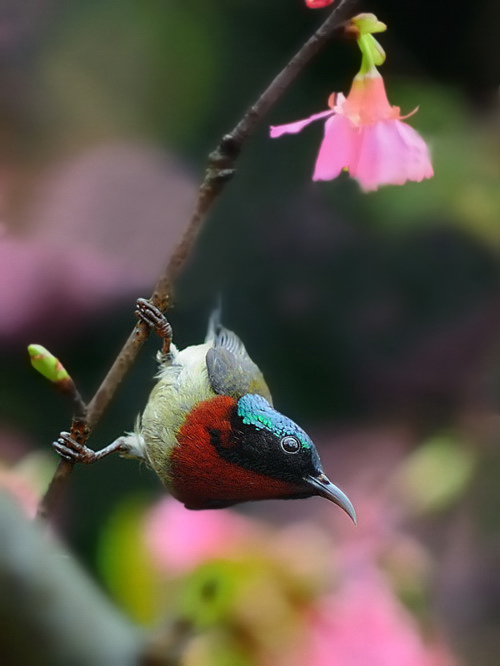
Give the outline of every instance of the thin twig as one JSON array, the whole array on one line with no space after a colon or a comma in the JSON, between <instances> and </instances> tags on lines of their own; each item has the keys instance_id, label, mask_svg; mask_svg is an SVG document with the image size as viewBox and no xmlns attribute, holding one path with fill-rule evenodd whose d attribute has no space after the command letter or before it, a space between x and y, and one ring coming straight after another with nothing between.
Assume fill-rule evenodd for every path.
<instances>
[{"instance_id":1,"label":"thin twig","mask_svg":"<svg viewBox=\"0 0 500 666\"><path fill-rule=\"evenodd\" d=\"M258 99L247 111L231 132L223 137L216 150L210 154L204 180L200 187L194 210L187 224L185 231L158 280L150 300L157 307L164 312L171 304L173 297L173 286L187 258L191 252L205 217L226 184L235 175L235 164L243 146L267 113L302 70L343 24L347 18L349 10L357 0L341 0L321 26L274 79ZM88 406L85 431L83 435L85 441L109 404L117 388L134 362L149 333L147 326L140 321L132 331ZM46 516L51 513L54 507L53 501L59 496L61 487L66 483L72 470L73 464L65 465L61 463L42 502Z\"/></svg>"},{"instance_id":2,"label":"thin twig","mask_svg":"<svg viewBox=\"0 0 500 666\"><path fill-rule=\"evenodd\" d=\"M61 495L75 464L71 462L62 458L59 461L53 476L45 493L39 503L37 510L37 519L46 520L53 514L54 509L58 506Z\"/></svg>"},{"instance_id":3,"label":"thin twig","mask_svg":"<svg viewBox=\"0 0 500 666\"><path fill-rule=\"evenodd\" d=\"M344 23L349 8L357 0L342 0L321 26L274 79L257 101L251 106L231 132L223 137L217 149L210 154L205 177L199 191L193 213L184 233L157 282L151 298L152 303L164 312L169 306L173 297L173 285L193 247L204 219L217 197L234 174L234 166L243 146L264 116L308 63ZM88 415L88 424L91 429L99 419L122 379L134 361L148 334L148 329L140 322L129 337L95 395L89 404Z\"/></svg>"},{"instance_id":4,"label":"thin twig","mask_svg":"<svg viewBox=\"0 0 500 666\"><path fill-rule=\"evenodd\" d=\"M59 502L59 498L66 483L73 469L74 463L61 458L55 471L47 490L41 500L37 510L37 518L42 519L46 519L52 512L53 508L57 506ZM70 399L73 407L73 416L71 430L71 436L80 441L87 438L87 416L88 408L71 377L67 377L65 381L54 384L60 391L64 395Z\"/></svg>"}]
</instances>

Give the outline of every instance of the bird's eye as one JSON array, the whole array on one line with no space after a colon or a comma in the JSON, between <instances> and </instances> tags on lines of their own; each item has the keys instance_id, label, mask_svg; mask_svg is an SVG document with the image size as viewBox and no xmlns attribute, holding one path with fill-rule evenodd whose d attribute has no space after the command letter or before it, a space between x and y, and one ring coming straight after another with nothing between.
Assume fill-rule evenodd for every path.
<instances>
[{"instance_id":1,"label":"bird's eye","mask_svg":"<svg viewBox=\"0 0 500 666\"><path fill-rule=\"evenodd\" d=\"M286 436L281 439L280 445L284 452L289 453L296 453L300 450L301 446L298 440L293 436Z\"/></svg>"}]
</instances>

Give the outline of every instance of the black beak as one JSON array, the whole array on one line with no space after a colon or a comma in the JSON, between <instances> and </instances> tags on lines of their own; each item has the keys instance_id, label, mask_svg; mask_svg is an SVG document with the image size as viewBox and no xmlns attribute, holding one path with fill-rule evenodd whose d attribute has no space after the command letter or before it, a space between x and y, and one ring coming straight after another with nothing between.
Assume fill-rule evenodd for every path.
<instances>
[{"instance_id":1,"label":"black beak","mask_svg":"<svg viewBox=\"0 0 500 666\"><path fill-rule=\"evenodd\" d=\"M314 489L314 494L321 496L335 503L346 512L355 524L357 523L356 513L354 507L349 499L338 487L333 484L323 472L321 472L316 476L310 475L305 478L306 483Z\"/></svg>"}]
</instances>

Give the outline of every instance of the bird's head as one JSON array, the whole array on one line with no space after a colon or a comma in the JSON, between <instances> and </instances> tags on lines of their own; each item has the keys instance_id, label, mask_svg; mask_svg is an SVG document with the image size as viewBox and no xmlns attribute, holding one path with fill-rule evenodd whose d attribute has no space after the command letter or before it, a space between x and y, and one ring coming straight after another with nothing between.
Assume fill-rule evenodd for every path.
<instances>
[{"instance_id":1,"label":"bird's head","mask_svg":"<svg viewBox=\"0 0 500 666\"><path fill-rule=\"evenodd\" d=\"M305 431L289 418L276 411L264 398L258 395L248 394L238 400L232 423L234 436L238 443L234 450L239 465L248 469L287 483L294 487L295 491L291 493L290 498L303 497L318 495L335 503L341 508L356 522L356 515L353 505L346 495L328 479L323 470L316 447ZM224 456L223 449L220 454Z\"/></svg>"},{"instance_id":2,"label":"bird's head","mask_svg":"<svg viewBox=\"0 0 500 666\"><path fill-rule=\"evenodd\" d=\"M321 496L337 504L356 522L355 510L347 496L327 478L323 471L317 451L309 436L293 421L278 412L261 395L247 394L238 399L228 396L217 396L196 406L188 415L178 434L178 444L171 453L170 486L173 494L189 508L196 509L223 507L241 502L268 499L290 499Z\"/></svg>"}]
</instances>

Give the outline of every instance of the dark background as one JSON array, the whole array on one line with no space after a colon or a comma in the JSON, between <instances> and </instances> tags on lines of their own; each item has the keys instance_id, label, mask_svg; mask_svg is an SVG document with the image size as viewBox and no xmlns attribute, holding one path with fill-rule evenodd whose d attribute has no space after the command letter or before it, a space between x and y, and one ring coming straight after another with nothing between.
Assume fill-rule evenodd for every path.
<instances>
[{"instance_id":1,"label":"dark background","mask_svg":"<svg viewBox=\"0 0 500 666\"><path fill-rule=\"evenodd\" d=\"M330 92L347 90L360 62L353 43L333 42L302 74L273 109L241 156L237 176L215 207L177 286L176 303L170 314L176 343L182 347L203 340L208 314L221 294L225 324L239 333L266 376L278 408L321 437L321 447L339 467L344 487L377 459L384 432L405 432L389 453L387 465L428 436L444 430L464 434L473 442L479 461L473 487L463 501L473 524L465 580L441 590L438 605L447 610L447 625L470 664L496 664L500 599L496 568L500 554L498 531L500 275L499 257L500 143L498 108L500 6L497 0L454 2L377 0L358 4L359 11L373 11L390 29L378 37L388 56L382 69L390 100L406 113L419 106L410 123L428 140L433 156L435 179L365 195L347 178L324 184L309 180L323 129L317 123L296 136L270 141L267 126L296 120L325 109ZM45 450L70 420L68 406L28 365L25 348L32 341L46 345L62 360L87 398L91 396L131 328L135 297L148 295L188 216L208 153L327 14L306 9L299 0L155 2L1 0L0 7L0 257L2 458L9 463L35 447ZM113 506L127 493L161 494L160 484L147 469L115 458L94 467L74 471L60 529L92 571L97 533ZM132 426L152 386L156 341L149 342L90 441L98 449ZM445 515L421 535L438 554L450 516ZM453 611L457 596L470 612Z\"/></svg>"}]
</instances>

